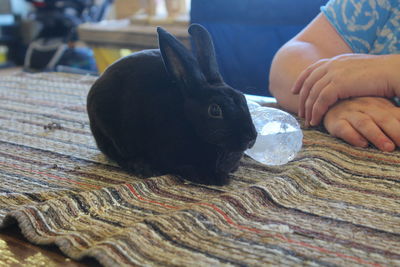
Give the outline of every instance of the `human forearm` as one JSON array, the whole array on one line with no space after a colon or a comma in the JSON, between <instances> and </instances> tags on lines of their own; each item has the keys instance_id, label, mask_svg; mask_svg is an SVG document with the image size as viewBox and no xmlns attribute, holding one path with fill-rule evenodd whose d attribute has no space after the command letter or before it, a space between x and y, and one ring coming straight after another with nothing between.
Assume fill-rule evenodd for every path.
<instances>
[{"instance_id":1,"label":"human forearm","mask_svg":"<svg viewBox=\"0 0 400 267\"><path fill-rule=\"evenodd\" d=\"M389 55L382 56L384 59L383 66L387 68L385 73L389 76L386 77L388 81L389 87L394 93L397 97L400 97L400 76L399 72L400 68L400 55L398 54L393 54Z\"/></svg>"},{"instance_id":2,"label":"human forearm","mask_svg":"<svg viewBox=\"0 0 400 267\"><path fill-rule=\"evenodd\" d=\"M319 60L333 57L338 55L352 52L346 43L331 25L323 14L319 14L308 26L279 50L275 56L271 66L269 90L276 98L279 104L285 109L292 112L298 112L298 106L299 98L291 92L291 89L302 72L309 66Z\"/></svg>"},{"instance_id":3,"label":"human forearm","mask_svg":"<svg viewBox=\"0 0 400 267\"><path fill-rule=\"evenodd\" d=\"M313 44L300 41L292 40L282 47L275 56L271 66L269 90L283 108L291 112L297 113L298 107L298 95L294 95L291 91L291 89L301 72L310 65L318 60L323 56Z\"/></svg>"}]
</instances>

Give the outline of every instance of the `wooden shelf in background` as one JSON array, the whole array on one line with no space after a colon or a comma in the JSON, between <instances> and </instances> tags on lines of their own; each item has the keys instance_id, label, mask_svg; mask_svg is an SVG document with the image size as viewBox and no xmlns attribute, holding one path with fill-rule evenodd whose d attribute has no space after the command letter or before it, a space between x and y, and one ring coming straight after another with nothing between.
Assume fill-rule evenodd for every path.
<instances>
[{"instance_id":1,"label":"wooden shelf in background","mask_svg":"<svg viewBox=\"0 0 400 267\"><path fill-rule=\"evenodd\" d=\"M130 20L126 19L125 20L105 21L98 23L85 23L79 26L78 31L80 40L86 43L90 46L98 46L112 48L124 48L136 50L141 49L158 48L158 41L156 29L156 26L150 25L135 25L130 23ZM163 27L179 39L186 46L190 49L190 42L189 35L187 31L187 27L175 25L165 25Z\"/></svg>"}]
</instances>

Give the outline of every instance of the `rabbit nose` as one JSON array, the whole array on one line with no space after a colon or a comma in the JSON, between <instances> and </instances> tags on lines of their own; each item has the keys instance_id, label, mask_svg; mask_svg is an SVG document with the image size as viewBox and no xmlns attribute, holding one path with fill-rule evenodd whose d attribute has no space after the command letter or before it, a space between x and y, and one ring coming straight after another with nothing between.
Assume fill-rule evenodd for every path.
<instances>
[{"instance_id":1,"label":"rabbit nose","mask_svg":"<svg viewBox=\"0 0 400 267\"><path fill-rule=\"evenodd\" d=\"M248 144L248 148L252 148L254 145L256 141L256 140L254 137Z\"/></svg>"},{"instance_id":2,"label":"rabbit nose","mask_svg":"<svg viewBox=\"0 0 400 267\"><path fill-rule=\"evenodd\" d=\"M249 141L248 148L254 147L252 146L255 144L257 136L258 135L256 130L254 126L255 125L251 125L251 134L249 136Z\"/></svg>"},{"instance_id":3,"label":"rabbit nose","mask_svg":"<svg viewBox=\"0 0 400 267\"><path fill-rule=\"evenodd\" d=\"M256 140L257 134L256 132L254 132L249 133L245 136L243 142L244 140L244 144L248 144L246 146L246 150L248 148L254 147L252 146L254 145Z\"/></svg>"}]
</instances>

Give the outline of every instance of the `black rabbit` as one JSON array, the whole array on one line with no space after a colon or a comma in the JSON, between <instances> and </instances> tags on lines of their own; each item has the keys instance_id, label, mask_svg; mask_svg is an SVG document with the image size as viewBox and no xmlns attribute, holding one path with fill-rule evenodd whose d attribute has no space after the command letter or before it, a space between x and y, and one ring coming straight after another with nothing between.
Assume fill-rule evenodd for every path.
<instances>
[{"instance_id":1,"label":"black rabbit","mask_svg":"<svg viewBox=\"0 0 400 267\"><path fill-rule=\"evenodd\" d=\"M206 184L225 184L228 180L229 173L236 170L244 151L253 145L257 134L251 119L245 98L243 94L224 83L219 73L212 41L206 29L197 24L192 24L189 29L197 51L197 59L173 36L160 27L157 28L160 50L146 50L134 53L113 63L93 85L88 95L87 106L91 129L100 150L111 159L115 161L123 168L144 176L167 173L178 174L191 181Z\"/></svg>"}]
</instances>

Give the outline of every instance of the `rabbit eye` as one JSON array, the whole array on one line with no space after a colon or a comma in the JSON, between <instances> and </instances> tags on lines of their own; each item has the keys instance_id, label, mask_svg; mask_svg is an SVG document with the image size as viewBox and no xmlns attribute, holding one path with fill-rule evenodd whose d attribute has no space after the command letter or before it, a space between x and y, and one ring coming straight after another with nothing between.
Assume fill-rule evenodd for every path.
<instances>
[{"instance_id":1,"label":"rabbit eye","mask_svg":"<svg viewBox=\"0 0 400 267\"><path fill-rule=\"evenodd\" d=\"M208 109L208 113L211 118L223 119L221 118L223 118L222 113L222 111L219 105L215 104L211 104Z\"/></svg>"}]
</instances>

